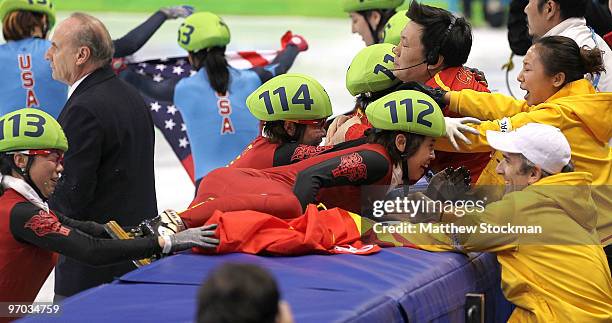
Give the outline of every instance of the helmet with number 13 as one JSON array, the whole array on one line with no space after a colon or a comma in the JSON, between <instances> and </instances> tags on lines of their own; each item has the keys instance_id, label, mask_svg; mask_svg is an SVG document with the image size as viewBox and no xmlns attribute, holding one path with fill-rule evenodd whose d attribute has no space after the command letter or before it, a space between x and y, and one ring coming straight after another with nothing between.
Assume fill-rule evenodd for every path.
<instances>
[{"instance_id":1,"label":"helmet with number 13","mask_svg":"<svg viewBox=\"0 0 612 323\"><path fill-rule=\"evenodd\" d=\"M11 177L23 180L39 195L41 199L46 200L54 191L60 174L63 170L63 156L68 147L68 143L62 128L54 118L42 110L31 108L25 108L7 114L0 117L0 172L2 177Z\"/></svg>"}]
</instances>

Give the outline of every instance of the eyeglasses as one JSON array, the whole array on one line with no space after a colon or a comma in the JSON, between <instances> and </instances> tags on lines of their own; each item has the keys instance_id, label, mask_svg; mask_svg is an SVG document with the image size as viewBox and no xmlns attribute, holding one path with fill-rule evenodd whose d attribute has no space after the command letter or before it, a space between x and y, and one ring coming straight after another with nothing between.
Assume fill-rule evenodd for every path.
<instances>
[{"instance_id":1,"label":"eyeglasses","mask_svg":"<svg viewBox=\"0 0 612 323\"><path fill-rule=\"evenodd\" d=\"M31 150L13 151L6 154L23 154L31 156L39 156L46 157L50 161L54 162L57 165L63 165L64 157L64 152L58 149L29 149Z\"/></svg>"},{"instance_id":2,"label":"eyeglasses","mask_svg":"<svg viewBox=\"0 0 612 323\"><path fill-rule=\"evenodd\" d=\"M311 125L315 127L316 128L322 128L324 127L326 122L326 118L322 118L324 119L308 120L290 120L290 122L299 123L297 124Z\"/></svg>"}]
</instances>

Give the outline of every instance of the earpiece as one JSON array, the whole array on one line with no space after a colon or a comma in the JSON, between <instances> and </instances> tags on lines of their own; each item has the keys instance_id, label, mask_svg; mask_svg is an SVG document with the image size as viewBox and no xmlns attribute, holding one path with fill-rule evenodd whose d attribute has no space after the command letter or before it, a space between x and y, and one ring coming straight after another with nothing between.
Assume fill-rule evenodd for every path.
<instances>
[{"instance_id":1,"label":"earpiece","mask_svg":"<svg viewBox=\"0 0 612 323\"><path fill-rule=\"evenodd\" d=\"M447 38L450 33L451 30L454 26L456 22L456 18L455 16L451 16L451 21L448 27L444 33L439 43L438 43L433 47L431 51L427 53L426 57L426 61L428 65L434 65L438 62L438 58L440 50L444 45Z\"/></svg>"}]
</instances>

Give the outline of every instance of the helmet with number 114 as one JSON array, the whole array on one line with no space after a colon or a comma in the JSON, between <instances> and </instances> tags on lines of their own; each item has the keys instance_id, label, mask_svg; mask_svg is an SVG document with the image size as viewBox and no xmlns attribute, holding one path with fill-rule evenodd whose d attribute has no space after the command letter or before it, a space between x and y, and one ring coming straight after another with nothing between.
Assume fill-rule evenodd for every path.
<instances>
[{"instance_id":1,"label":"helmet with number 114","mask_svg":"<svg viewBox=\"0 0 612 323\"><path fill-rule=\"evenodd\" d=\"M252 114L258 119L265 122L264 133L269 138L279 143L294 142L309 145L318 145L326 133L324 127L326 119L332 114L331 102L327 93L320 83L313 78L302 74L291 73L277 76L269 80L249 95L246 101L248 107Z\"/></svg>"}]
</instances>

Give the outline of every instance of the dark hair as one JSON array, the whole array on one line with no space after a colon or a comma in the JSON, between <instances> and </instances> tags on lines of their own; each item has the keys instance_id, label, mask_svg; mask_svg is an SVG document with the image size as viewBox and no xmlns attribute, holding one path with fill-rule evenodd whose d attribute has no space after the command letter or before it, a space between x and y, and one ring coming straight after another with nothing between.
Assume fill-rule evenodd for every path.
<instances>
[{"instance_id":1,"label":"dark hair","mask_svg":"<svg viewBox=\"0 0 612 323\"><path fill-rule=\"evenodd\" d=\"M581 18L585 16L587 5L589 0L551 0L558 4L560 8L561 19L565 20L566 19L573 17ZM548 0L539 0L537 6L539 12L542 11L545 4Z\"/></svg>"},{"instance_id":2,"label":"dark hair","mask_svg":"<svg viewBox=\"0 0 612 323\"><path fill-rule=\"evenodd\" d=\"M367 25L371 28L368 20L370 16L371 16L373 12L378 12L381 18L377 26L373 30L369 29L375 33L372 34L374 43L381 43L383 39L383 34L384 28L389 19L396 13L396 9L372 9L370 10L362 10L356 12L363 16L366 21Z\"/></svg>"},{"instance_id":3,"label":"dark hair","mask_svg":"<svg viewBox=\"0 0 612 323\"><path fill-rule=\"evenodd\" d=\"M0 154L0 174L5 175L10 175L12 174L13 166L13 155L9 155L3 152L1 153ZM0 184L0 196L4 194L4 189Z\"/></svg>"},{"instance_id":4,"label":"dark hair","mask_svg":"<svg viewBox=\"0 0 612 323\"><path fill-rule=\"evenodd\" d=\"M13 155L9 155L5 153L0 153L0 174L5 175L11 175L13 168Z\"/></svg>"},{"instance_id":5,"label":"dark hair","mask_svg":"<svg viewBox=\"0 0 612 323\"><path fill-rule=\"evenodd\" d=\"M448 11L443 9L421 4L416 1L412 1L406 15L412 21L422 26L423 28L421 39L425 52L423 53L428 64L433 65L438 59L438 55L444 56L444 65L448 67L454 67L461 66L466 63L471 50L472 40L471 25L463 18L456 18Z\"/></svg>"},{"instance_id":6,"label":"dark hair","mask_svg":"<svg viewBox=\"0 0 612 323\"><path fill-rule=\"evenodd\" d=\"M227 59L226 60L225 53L226 47L212 47L195 52L189 52L192 59L194 69L198 70L203 67L206 71L211 87L218 93L225 95L228 90L230 78Z\"/></svg>"},{"instance_id":7,"label":"dark hair","mask_svg":"<svg viewBox=\"0 0 612 323\"><path fill-rule=\"evenodd\" d=\"M217 323L274 323L278 314L278 310L280 295L277 285L273 277L265 270L257 266L249 264L237 264L227 263L212 272L199 290L198 297L197 322L202 323L212 322Z\"/></svg>"},{"instance_id":8,"label":"dark hair","mask_svg":"<svg viewBox=\"0 0 612 323\"><path fill-rule=\"evenodd\" d=\"M306 130L306 125L296 123L296 130L294 135L290 136L284 128L285 120L278 120L276 121L271 121L265 122L263 129L263 133L268 139L271 143L284 144L282 143L296 142L300 140Z\"/></svg>"},{"instance_id":9,"label":"dark hair","mask_svg":"<svg viewBox=\"0 0 612 323\"><path fill-rule=\"evenodd\" d=\"M3 36L6 41L15 41L31 37L36 28L40 28L42 32L42 38L46 38L48 31L48 25L43 21L44 13L20 10L9 12L5 17L3 23Z\"/></svg>"},{"instance_id":10,"label":"dark hair","mask_svg":"<svg viewBox=\"0 0 612 323\"><path fill-rule=\"evenodd\" d=\"M80 12L76 12L70 15L70 18L78 19L81 24L74 35L73 44L78 47L83 46L90 48L92 63L102 66L110 63L113 57L114 51L114 45L111 37L108 31L102 22L96 17Z\"/></svg>"},{"instance_id":11,"label":"dark hair","mask_svg":"<svg viewBox=\"0 0 612 323\"><path fill-rule=\"evenodd\" d=\"M603 62L602 53L598 48L590 49L586 47L580 48L573 39L562 36L551 36L538 39L534 45L538 49L538 53L547 75L552 76L558 73L565 73L565 84L584 78L584 74L592 74L606 71Z\"/></svg>"},{"instance_id":12,"label":"dark hair","mask_svg":"<svg viewBox=\"0 0 612 323\"><path fill-rule=\"evenodd\" d=\"M375 143L384 146L390 157L392 162L396 163L402 160L400 153L395 144L395 139L398 134L402 134L406 136L407 140L406 152L408 157L410 157L416 153L426 137L422 135L400 131L379 130L375 129L369 129L366 133L368 143Z\"/></svg>"}]
</instances>

